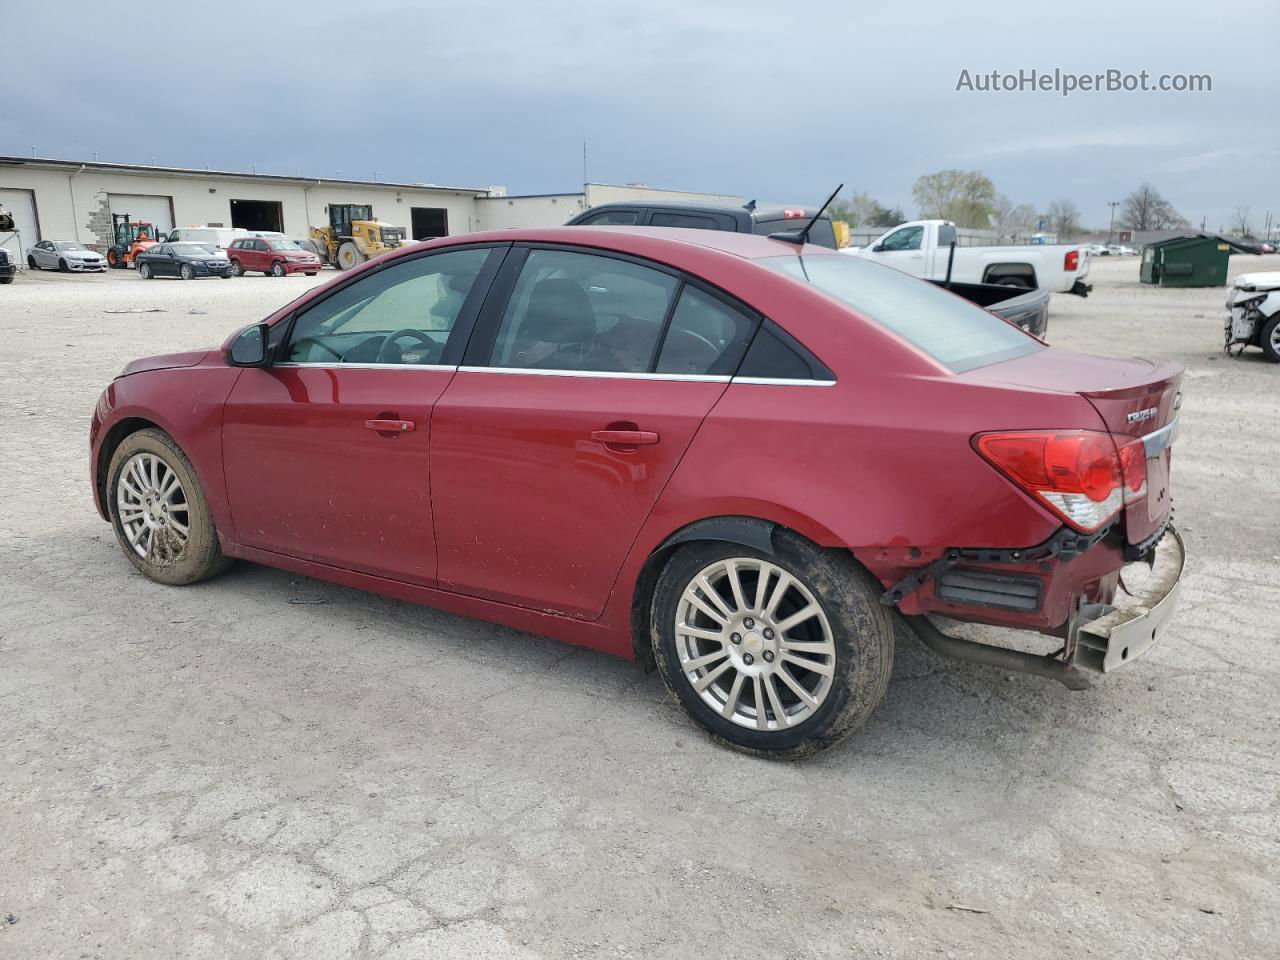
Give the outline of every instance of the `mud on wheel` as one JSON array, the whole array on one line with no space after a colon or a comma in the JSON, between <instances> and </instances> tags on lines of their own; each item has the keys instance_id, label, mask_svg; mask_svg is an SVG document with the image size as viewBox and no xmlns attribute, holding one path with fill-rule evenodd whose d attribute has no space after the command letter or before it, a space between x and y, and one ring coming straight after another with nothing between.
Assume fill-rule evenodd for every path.
<instances>
[{"instance_id":1,"label":"mud on wheel","mask_svg":"<svg viewBox=\"0 0 1280 960\"><path fill-rule=\"evenodd\" d=\"M850 557L821 549L797 536L780 531L775 534L775 553L770 556L736 544L706 541L685 547L673 556L661 574L655 591L651 626L655 656L663 678L686 712L716 739L741 750L791 760L832 745L861 725L883 699L892 667L892 626L888 611L879 602L879 587Z\"/></svg>"},{"instance_id":2,"label":"mud on wheel","mask_svg":"<svg viewBox=\"0 0 1280 960\"><path fill-rule=\"evenodd\" d=\"M155 581L172 585L190 584L217 574L229 565L229 560L221 553L212 518L202 489L187 457L168 435L158 429L146 429L127 436L113 454L108 471L107 497L116 539L136 569Z\"/></svg>"}]
</instances>

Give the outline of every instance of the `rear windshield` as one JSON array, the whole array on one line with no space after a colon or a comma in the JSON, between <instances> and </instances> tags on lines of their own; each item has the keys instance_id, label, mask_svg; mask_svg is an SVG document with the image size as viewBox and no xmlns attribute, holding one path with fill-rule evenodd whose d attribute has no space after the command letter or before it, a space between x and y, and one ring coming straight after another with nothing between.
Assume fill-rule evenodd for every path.
<instances>
[{"instance_id":1,"label":"rear windshield","mask_svg":"<svg viewBox=\"0 0 1280 960\"><path fill-rule=\"evenodd\" d=\"M873 262L846 254L771 257L756 261L771 269L811 284L897 334L956 373L1034 352L1044 345L1015 326L929 282Z\"/></svg>"},{"instance_id":2,"label":"rear windshield","mask_svg":"<svg viewBox=\"0 0 1280 960\"><path fill-rule=\"evenodd\" d=\"M771 219L758 219L754 221L753 232L759 235L768 235L773 233L801 229L808 222L807 218L786 219L779 217ZM808 242L836 250L837 245L831 220L824 217L816 222L809 234Z\"/></svg>"}]
</instances>

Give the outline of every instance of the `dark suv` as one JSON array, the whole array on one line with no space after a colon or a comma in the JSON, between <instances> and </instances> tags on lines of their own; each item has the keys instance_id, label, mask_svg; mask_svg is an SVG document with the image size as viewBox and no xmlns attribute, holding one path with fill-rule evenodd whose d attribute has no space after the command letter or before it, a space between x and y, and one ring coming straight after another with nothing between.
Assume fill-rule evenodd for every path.
<instances>
[{"instance_id":1,"label":"dark suv","mask_svg":"<svg viewBox=\"0 0 1280 960\"><path fill-rule=\"evenodd\" d=\"M751 208L722 206L706 204L639 202L603 204L593 207L568 221L567 225L680 227L766 235L799 228L818 211L813 208L789 207ZM834 249L838 246L830 218L824 215L815 224L809 235L809 242Z\"/></svg>"}]
</instances>

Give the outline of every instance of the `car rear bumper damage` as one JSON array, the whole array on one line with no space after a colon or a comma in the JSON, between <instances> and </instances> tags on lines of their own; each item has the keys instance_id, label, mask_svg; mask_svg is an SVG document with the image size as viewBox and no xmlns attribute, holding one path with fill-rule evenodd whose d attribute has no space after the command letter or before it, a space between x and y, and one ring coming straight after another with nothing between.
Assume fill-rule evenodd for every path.
<instances>
[{"instance_id":1,"label":"car rear bumper damage","mask_svg":"<svg viewBox=\"0 0 1280 960\"><path fill-rule=\"evenodd\" d=\"M1073 689L1086 689L1096 678L1131 662L1151 648L1166 632L1178 604L1185 561L1185 546L1176 529L1171 524L1143 562L1151 564L1149 574L1140 585L1123 591L1128 595L1112 604L1088 603L1081 597L1075 613L1068 624L1064 647L1053 655L1039 655L946 635L925 614L903 616L924 643L945 656L1054 679Z\"/></svg>"}]
</instances>

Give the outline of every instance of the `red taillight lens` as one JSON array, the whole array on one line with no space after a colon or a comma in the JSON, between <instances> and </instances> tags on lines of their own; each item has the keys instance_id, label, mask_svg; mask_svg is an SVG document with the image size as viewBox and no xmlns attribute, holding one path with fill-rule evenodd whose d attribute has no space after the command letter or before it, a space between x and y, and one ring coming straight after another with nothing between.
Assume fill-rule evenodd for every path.
<instances>
[{"instance_id":1,"label":"red taillight lens","mask_svg":"<svg viewBox=\"0 0 1280 960\"><path fill-rule=\"evenodd\" d=\"M803 209L789 208L784 210L784 219L800 219L805 218L805 212Z\"/></svg>"},{"instance_id":2,"label":"red taillight lens","mask_svg":"<svg viewBox=\"0 0 1280 960\"><path fill-rule=\"evenodd\" d=\"M1079 252L1076 250L1070 250L1065 254L1064 261L1064 270L1068 272L1073 272L1077 270L1079 265Z\"/></svg>"},{"instance_id":3,"label":"red taillight lens","mask_svg":"<svg viewBox=\"0 0 1280 960\"><path fill-rule=\"evenodd\" d=\"M1140 479L1139 485L1132 488L1133 494L1145 493L1145 463L1141 441L1126 445L1124 454L1118 452L1111 434L1096 431L1077 430L982 434L974 438L978 451L1000 471L1080 532L1092 532L1100 528L1118 513L1125 500L1125 487ZM1129 452L1136 444L1136 453Z\"/></svg>"}]
</instances>

